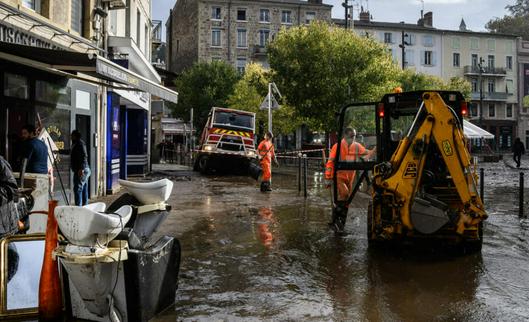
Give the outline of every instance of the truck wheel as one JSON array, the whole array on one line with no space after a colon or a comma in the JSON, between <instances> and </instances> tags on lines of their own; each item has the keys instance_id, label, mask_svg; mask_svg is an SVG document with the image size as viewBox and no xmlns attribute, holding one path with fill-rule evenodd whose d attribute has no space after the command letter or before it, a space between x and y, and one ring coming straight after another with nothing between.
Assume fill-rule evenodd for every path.
<instances>
[{"instance_id":1,"label":"truck wheel","mask_svg":"<svg viewBox=\"0 0 529 322\"><path fill-rule=\"evenodd\" d=\"M200 156L197 160L197 164L198 171L203 174L208 174L209 170L208 165L208 156L203 155L205 156Z\"/></svg>"}]
</instances>

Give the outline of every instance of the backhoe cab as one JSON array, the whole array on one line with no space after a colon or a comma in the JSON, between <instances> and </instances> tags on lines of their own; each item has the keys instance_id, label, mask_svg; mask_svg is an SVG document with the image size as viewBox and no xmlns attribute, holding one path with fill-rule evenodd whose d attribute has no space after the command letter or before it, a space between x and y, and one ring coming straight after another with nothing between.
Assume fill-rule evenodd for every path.
<instances>
[{"instance_id":1,"label":"backhoe cab","mask_svg":"<svg viewBox=\"0 0 529 322\"><path fill-rule=\"evenodd\" d=\"M467 106L461 93L448 91L418 91L412 92L386 94L380 103L355 104L344 107L340 115L340 139L353 127L359 133L355 141L365 146L371 158L348 158L337 156L334 171L333 199L334 197L333 222L335 226L343 228L347 214L347 208L364 180L372 185L372 197L368 208L367 229L369 243L387 241L412 241L418 239L439 239L464 246L471 251L482 249L482 222L488 217L476 188L477 175L472 165L463 132L463 117L467 112ZM354 181L346 197L340 187L341 179L353 173ZM350 143L342 138L338 143L338 151L348 151L340 146Z\"/></svg>"}]
</instances>

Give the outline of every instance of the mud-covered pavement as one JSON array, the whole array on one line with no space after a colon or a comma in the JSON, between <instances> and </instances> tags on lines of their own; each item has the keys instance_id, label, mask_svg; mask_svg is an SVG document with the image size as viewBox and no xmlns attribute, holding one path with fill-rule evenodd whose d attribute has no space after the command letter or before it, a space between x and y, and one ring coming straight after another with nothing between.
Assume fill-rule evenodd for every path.
<instances>
[{"instance_id":1,"label":"mud-covered pavement","mask_svg":"<svg viewBox=\"0 0 529 322\"><path fill-rule=\"evenodd\" d=\"M321 174L316 173L309 181L311 188L307 200L298 195L296 177L284 170L273 178L274 191L268 195L260 193L255 182L244 177L206 177L191 175L189 180L176 180L171 203L174 210L160 232L180 238L183 250L176 305L158 317L156 321L195 320L214 321L223 320L404 321L518 321L529 320L529 221L518 217L516 190L518 171L499 164L486 164L486 204L490 217L485 225L483 250L481 254L466 255L407 250L401 251L375 252L367 248L365 207L368 200L367 196L357 198L350 212L345 235L337 237L327 226L330 217L329 192L323 188Z\"/></svg>"}]
</instances>

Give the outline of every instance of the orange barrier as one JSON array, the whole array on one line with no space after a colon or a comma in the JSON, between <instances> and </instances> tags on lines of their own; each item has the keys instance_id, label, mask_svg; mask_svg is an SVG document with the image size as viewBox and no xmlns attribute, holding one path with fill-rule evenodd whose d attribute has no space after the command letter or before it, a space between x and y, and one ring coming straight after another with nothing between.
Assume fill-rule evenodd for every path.
<instances>
[{"instance_id":1,"label":"orange barrier","mask_svg":"<svg viewBox=\"0 0 529 322\"><path fill-rule=\"evenodd\" d=\"M58 240L58 225L54 215L54 210L58 203L56 200L49 200L49 207L46 233L44 257L39 286L39 321L56 321L60 319L62 315L62 298L57 259L53 259L52 254L57 246Z\"/></svg>"}]
</instances>

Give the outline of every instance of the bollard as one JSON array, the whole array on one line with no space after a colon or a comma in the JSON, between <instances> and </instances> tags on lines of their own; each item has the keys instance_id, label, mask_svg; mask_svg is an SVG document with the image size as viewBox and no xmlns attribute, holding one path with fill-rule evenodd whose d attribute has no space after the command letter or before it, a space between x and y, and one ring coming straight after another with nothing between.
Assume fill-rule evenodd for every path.
<instances>
[{"instance_id":1,"label":"bollard","mask_svg":"<svg viewBox=\"0 0 529 322\"><path fill-rule=\"evenodd\" d=\"M301 154L298 154L298 192L301 192L302 168L302 159Z\"/></svg>"},{"instance_id":2,"label":"bollard","mask_svg":"<svg viewBox=\"0 0 529 322\"><path fill-rule=\"evenodd\" d=\"M484 169L482 168L480 168L480 197L483 203L484 203Z\"/></svg>"},{"instance_id":3,"label":"bollard","mask_svg":"<svg viewBox=\"0 0 529 322\"><path fill-rule=\"evenodd\" d=\"M307 196L307 175L308 161L307 156L305 153L303 156L304 163L303 161L303 179L304 185L303 183L304 189L304 195L305 199Z\"/></svg>"},{"instance_id":4,"label":"bollard","mask_svg":"<svg viewBox=\"0 0 529 322\"><path fill-rule=\"evenodd\" d=\"M523 183L523 172L520 172L520 190L518 200L518 214L521 216L519 217L523 216L523 188L524 190Z\"/></svg>"}]
</instances>

